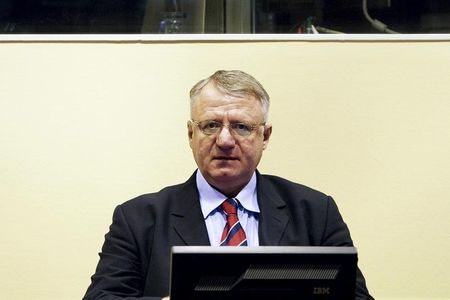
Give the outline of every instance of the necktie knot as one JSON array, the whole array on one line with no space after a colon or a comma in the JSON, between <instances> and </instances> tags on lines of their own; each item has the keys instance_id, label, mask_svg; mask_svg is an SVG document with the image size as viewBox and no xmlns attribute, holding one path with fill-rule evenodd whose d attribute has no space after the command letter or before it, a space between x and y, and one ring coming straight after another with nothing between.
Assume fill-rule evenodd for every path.
<instances>
[{"instance_id":1,"label":"necktie knot","mask_svg":"<svg viewBox=\"0 0 450 300\"><path fill-rule=\"evenodd\" d=\"M229 198L224 201L221 206L224 212L228 215L232 214L236 215L237 213L238 204L236 200L231 198Z\"/></svg>"}]
</instances>

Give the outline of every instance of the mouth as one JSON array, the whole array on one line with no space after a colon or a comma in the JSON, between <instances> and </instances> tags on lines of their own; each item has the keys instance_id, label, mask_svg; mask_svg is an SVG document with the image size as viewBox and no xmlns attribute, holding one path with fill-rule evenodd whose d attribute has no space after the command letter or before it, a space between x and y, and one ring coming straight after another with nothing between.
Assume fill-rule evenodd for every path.
<instances>
[{"instance_id":1,"label":"mouth","mask_svg":"<svg viewBox=\"0 0 450 300\"><path fill-rule=\"evenodd\" d=\"M237 160L239 159L235 157L223 156L217 156L213 158L214 160L229 161Z\"/></svg>"}]
</instances>

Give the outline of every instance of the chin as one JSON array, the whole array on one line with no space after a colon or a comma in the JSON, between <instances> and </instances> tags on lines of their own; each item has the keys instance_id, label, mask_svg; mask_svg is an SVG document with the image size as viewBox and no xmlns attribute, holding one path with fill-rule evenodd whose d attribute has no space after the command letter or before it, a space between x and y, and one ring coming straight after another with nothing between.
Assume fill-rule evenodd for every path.
<instances>
[{"instance_id":1,"label":"chin","mask_svg":"<svg viewBox=\"0 0 450 300\"><path fill-rule=\"evenodd\" d=\"M253 173L249 174L238 172L235 170L225 170L221 169L223 170L213 170L210 174L210 175L214 182L218 183L229 182L237 183L240 182L247 180L247 181L251 179L252 174Z\"/></svg>"},{"instance_id":2,"label":"chin","mask_svg":"<svg viewBox=\"0 0 450 300\"><path fill-rule=\"evenodd\" d=\"M222 179L232 179L237 177L237 174L234 172L226 170L216 170L210 173L213 178Z\"/></svg>"},{"instance_id":3,"label":"chin","mask_svg":"<svg viewBox=\"0 0 450 300\"><path fill-rule=\"evenodd\" d=\"M228 170L217 170L217 169L210 172L209 171L209 175L212 180L217 183L226 182L228 182L236 180L240 177L238 173Z\"/></svg>"}]
</instances>

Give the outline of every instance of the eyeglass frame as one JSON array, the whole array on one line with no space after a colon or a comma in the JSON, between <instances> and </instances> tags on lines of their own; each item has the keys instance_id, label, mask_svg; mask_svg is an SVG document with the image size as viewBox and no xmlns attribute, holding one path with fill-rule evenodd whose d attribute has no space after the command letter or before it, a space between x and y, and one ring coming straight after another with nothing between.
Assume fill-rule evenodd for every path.
<instances>
[{"instance_id":1,"label":"eyeglass frame","mask_svg":"<svg viewBox=\"0 0 450 300\"><path fill-rule=\"evenodd\" d=\"M232 122L228 124L225 124L219 121L209 120L197 121L191 118L190 122L192 122L201 132L207 136L212 136L221 132L223 128L223 127L227 127L230 132L231 133L238 136L243 138L248 137L254 133L257 128L261 126L265 126L267 122L257 123L249 123L251 124L244 122ZM221 125L217 132L213 133L208 133L203 130L200 125L200 124L204 122L209 122L216 123ZM248 135L242 135L235 131L232 126L232 125L241 124L246 126L250 128L251 130Z\"/></svg>"}]
</instances>

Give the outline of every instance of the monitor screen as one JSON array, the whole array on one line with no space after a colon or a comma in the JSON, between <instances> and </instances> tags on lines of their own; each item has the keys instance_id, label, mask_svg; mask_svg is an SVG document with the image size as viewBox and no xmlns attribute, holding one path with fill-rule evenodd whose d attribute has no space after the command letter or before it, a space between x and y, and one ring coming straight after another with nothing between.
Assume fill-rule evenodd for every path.
<instances>
[{"instance_id":1,"label":"monitor screen","mask_svg":"<svg viewBox=\"0 0 450 300\"><path fill-rule=\"evenodd\" d=\"M357 250L353 247L294 247L290 246L230 247L186 246L176 246L172 248L171 267L170 300L187 300L191 299L200 300L243 299L292 299L301 300L316 299L339 300L355 300L355 289L357 262Z\"/></svg>"}]
</instances>

